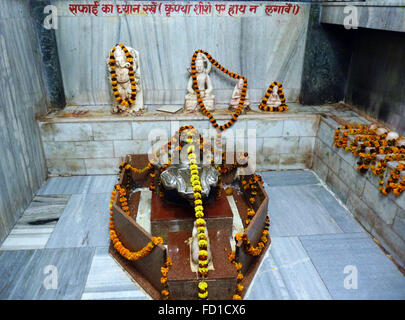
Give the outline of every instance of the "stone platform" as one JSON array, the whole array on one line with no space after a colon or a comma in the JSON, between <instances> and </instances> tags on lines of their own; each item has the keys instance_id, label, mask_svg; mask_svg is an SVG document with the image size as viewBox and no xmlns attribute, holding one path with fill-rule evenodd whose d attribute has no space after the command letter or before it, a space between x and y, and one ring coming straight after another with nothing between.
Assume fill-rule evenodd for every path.
<instances>
[{"instance_id":1,"label":"stone platform","mask_svg":"<svg viewBox=\"0 0 405 320\"><path fill-rule=\"evenodd\" d=\"M168 255L173 259L173 265L168 275L168 285L172 299L195 300L198 294L198 282L201 280L197 273L192 273L190 265L190 246L186 243L191 236L191 231L181 231L179 232L172 232L168 233ZM230 299L235 291L237 272L235 268L228 260L227 255L231 249L229 241L230 233L225 230L215 229L208 229L215 270L209 270L206 281L208 285L209 295L210 299Z\"/></svg>"},{"instance_id":2,"label":"stone platform","mask_svg":"<svg viewBox=\"0 0 405 320\"><path fill-rule=\"evenodd\" d=\"M194 208L186 206L181 206L168 202L163 199L160 199L158 195L152 193L151 214L151 229L152 235L160 236L167 242L169 232L192 230L195 219L194 212ZM213 201L204 206L204 220L205 218L209 231L211 228L227 230L229 234L232 232L233 216L231 208L224 192L222 190L221 197L217 200Z\"/></svg>"}]
</instances>

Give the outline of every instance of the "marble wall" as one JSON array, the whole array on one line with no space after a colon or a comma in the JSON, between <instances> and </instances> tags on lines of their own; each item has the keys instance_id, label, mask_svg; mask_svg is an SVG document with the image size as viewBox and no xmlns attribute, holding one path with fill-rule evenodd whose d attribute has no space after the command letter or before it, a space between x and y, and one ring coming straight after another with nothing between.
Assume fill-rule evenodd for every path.
<instances>
[{"instance_id":1,"label":"marble wall","mask_svg":"<svg viewBox=\"0 0 405 320\"><path fill-rule=\"evenodd\" d=\"M0 242L2 242L16 221L28 205L46 177L46 170L36 117L38 115L45 113L48 104L42 69L42 63L34 24L30 16L29 3L23 0L1 0L0 5L0 144L1 151L0 167Z\"/></svg>"},{"instance_id":2,"label":"marble wall","mask_svg":"<svg viewBox=\"0 0 405 320\"><path fill-rule=\"evenodd\" d=\"M405 135L405 83L403 79L405 72L405 34L403 33L373 30L367 29L360 29L355 31L355 36L354 47L348 80L345 101L356 106L370 115L384 122L391 128Z\"/></svg>"},{"instance_id":3,"label":"marble wall","mask_svg":"<svg viewBox=\"0 0 405 320\"><path fill-rule=\"evenodd\" d=\"M390 193L386 196L381 194L378 189L378 182L379 178L370 172L370 171L363 175L357 171L357 158L353 156L351 152L346 152L342 149L333 148L334 134L335 129L339 127L339 123L330 118L326 118L322 117L320 123L316 138L314 149L313 165L312 168L317 174L348 208L353 215L372 236L376 238L382 247L387 250L397 263L403 268L405 267L405 195L396 196Z\"/></svg>"},{"instance_id":4,"label":"marble wall","mask_svg":"<svg viewBox=\"0 0 405 320\"><path fill-rule=\"evenodd\" d=\"M119 164L127 154L147 154L151 145L147 138L152 130L161 129L169 139L179 127L186 124L193 125L202 134L212 126L204 115L184 116L175 115L171 116L155 116L143 117L137 121L133 121L127 118L94 118L72 120L68 119L44 119L40 123L40 127L49 174L56 175L66 174L77 175L117 174ZM237 123L225 132L223 139L226 144L225 134L233 133L233 138L227 141L235 148L239 143L250 155L258 170L281 170L310 168L312 164L312 155L316 132L318 127L319 116L311 110L305 113L275 114L253 114L241 115ZM247 139L250 131L254 134L253 141ZM218 120L222 123L227 116L218 116ZM242 139L236 140L237 134L243 135ZM295 108L306 109L303 105Z\"/></svg>"},{"instance_id":5,"label":"marble wall","mask_svg":"<svg viewBox=\"0 0 405 320\"><path fill-rule=\"evenodd\" d=\"M56 36L67 105L84 105L89 106L110 104L111 98L105 63L105 59L113 45L122 42L132 46L140 52L141 68L143 76L144 102L148 104L183 104L189 74L186 69L190 62L193 52L197 49L205 49L229 70L242 74L249 79L249 93L252 101L259 101L269 84L276 79L284 84L287 101L297 101L300 91L307 27L310 3L294 3L300 6L299 14L275 14L266 17L263 6L272 2L257 2L260 6L255 15L247 14L241 17L219 16L214 14L202 16L178 14L168 17L164 13L153 15L138 14L132 15L102 14L101 9L98 16L78 13L75 17L69 10L69 1L54 0L50 2L58 7L58 25ZM235 83L218 71L213 69L211 74L218 103L228 103ZM108 3L136 3L133 1L109 1ZM93 3L93 1L80 0L73 3ZM250 5L256 2L246 2ZM222 2L228 4L233 2ZM245 2L234 2L240 4Z\"/></svg>"}]
</instances>

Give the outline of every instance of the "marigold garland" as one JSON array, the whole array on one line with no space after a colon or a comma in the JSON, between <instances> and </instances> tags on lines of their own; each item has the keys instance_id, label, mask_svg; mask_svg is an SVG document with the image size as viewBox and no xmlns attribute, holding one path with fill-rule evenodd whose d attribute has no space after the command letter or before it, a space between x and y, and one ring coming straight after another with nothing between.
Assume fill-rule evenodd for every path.
<instances>
[{"instance_id":1,"label":"marigold garland","mask_svg":"<svg viewBox=\"0 0 405 320\"><path fill-rule=\"evenodd\" d=\"M191 75L193 82L193 88L197 96L197 102L203 114L207 116L209 120L213 127L219 131L223 131L227 129L233 125L237 120L239 116L242 112L244 104L246 97L247 89L248 85L247 80L244 76L231 72L218 63L209 53L200 49L195 51L192 57L191 64ZM243 79L244 83L241 92L241 97L237 108L232 116L231 120L226 123L222 125L219 125L214 117L211 112L208 111L205 106L198 87L197 81L196 60L199 53L205 55L212 65L232 78L237 79Z\"/></svg>"},{"instance_id":2,"label":"marigold garland","mask_svg":"<svg viewBox=\"0 0 405 320\"><path fill-rule=\"evenodd\" d=\"M112 192L110 203L110 220L109 227L110 231L109 234L114 247L121 256L130 261L135 261L140 259L146 256L159 244L163 244L163 239L160 237L153 237L152 240L145 247L138 251L131 251L124 246L120 240L116 232L114 222L112 205L118 194L119 197L118 202L125 214L129 215L129 209L127 200L126 195L126 189L117 184Z\"/></svg>"},{"instance_id":3,"label":"marigold garland","mask_svg":"<svg viewBox=\"0 0 405 320\"><path fill-rule=\"evenodd\" d=\"M131 86L131 94L130 98L122 99L119 93L118 88L118 83L116 71L115 72L116 66L116 62L115 58L114 53L116 49L116 46L114 46L110 53L109 65L111 76L111 82L113 93L117 102L122 106L126 108L130 107L135 101L137 92L136 88L135 73L133 67L133 58L131 54L124 44L119 44L119 45L125 53L127 62L130 64L129 71L129 75Z\"/></svg>"},{"instance_id":4,"label":"marigold garland","mask_svg":"<svg viewBox=\"0 0 405 320\"><path fill-rule=\"evenodd\" d=\"M246 234L242 234L238 233L235 236L235 242L243 241L244 247L247 253L253 256L259 256L262 252L265 245L268 241L269 229L270 221L268 217L266 217L265 226L260 239L258 243L257 247L253 247L250 243ZM235 293L232 298L234 300L242 300L242 294L244 287L241 282L244 278L241 270L242 268L242 264L236 261L236 255L235 251L228 254L228 259L235 267L238 272L237 277L237 282L236 289Z\"/></svg>"},{"instance_id":5,"label":"marigold garland","mask_svg":"<svg viewBox=\"0 0 405 320\"><path fill-rule=\"evenodd\" d=\"M167 276L171 266L172 266L172 261L170 257L166 257L166 260L164 264L161 268L161 270L162 276L160 281L163 287L162 291L161 289L161 294L163 297L163 299L167 300L169 297L170 291L169 293L167 282Z\"/></svg>"},{"instance_id":6,"label":"marigold garland","mask_svg":"<svg viewBox=\"0 0 405 320\"><path fill-rule=\"evenodd\" d=\"M189 162L190 176L190 182L191 182L194 194L194 206L196 221L198 235L199 255L199 273L203 279L199 282L198 287L199 288L198 295L199 298L204 300L208 298L208 285L204 280L208 273L208 250L207 252L208 240L206 234L206 223L204 219L204 211L201 193L202 189L198 169L194 143L198 133L195 129L191 129L187 131L188 137L187 142L189 145L187 151Z\"/></svg>"},{"instance_id":7,"label":"marigold garland","mask_svg":"<svg viewBox=\"0 0 405 320\"><path fill-rule=\"evenodd\" d=\"M244 287L241 283L244 277L241 270L242 268L242 264L237 262L236 259L235 251L232 251L228 256L228 260L234 265L238 273L237 276L237 283L235 293L232 298L234 300L242 300L242 294Z\"/></svg>"},{"instance_id":8,"label":"marigold garland","mask_svg":"<svg viewBox=\"0 0 405 320\"><path fill-rule=\"evenodd\" d=\"M243 241L244 247L246 252L251 255L254 256L259 256L268 241L269 229L270 221L268 217L267 217L265 222L265 226L259 241L256 247L252 246L248 238L247 234L243 234L237 233L235 236L235 240L236 242Z\"/></svg>"},{"instance_id":9,"label":"marigold garland","mask_svg":"<svg viewBox=\"0 0 405 320\"><path fill-rule=\"evenodd\" d=\"M252 206L256 201L257 191L259 188L258 183L259 183L263 184L264 182L261 176L256 174L254 174L250 176L245 176L241 178L241 182L243 190L247 191L248 193L249 204ZM245 224L248 225L255 214L254 208L250 207L247 212L248 217L245 221Z\"/></svg>"},{"instance_id":10,"label":"marigold garland","mask_svg":"<svg viewBox=\"0 0 405 320\"><path fill-rule=\"evenodd\" d=\"M379 177L379 189L382 194L386 195L391 191L398 197L405 189L405 177L400 177L400 172L405 169L404 165L400 162L390 173L387 182L384 187L384 175L386 171L388 162L393 161L405 161L405 147L400 147L396 146L396 140L386 140L387 134L377 135L375 129L371 129L368 125L359 124L355 125L348 124L342 126L335 130L333 147L341 148L347 152L350 151L354 156L359 157L357 164L357 170L362 173L366 173L370 168L372 173ZM349 136L354 136L353 141L349 144ZM384 157L378 160L377 155L384 155ZM400 136L397 140L403 139ZM370 148L367 153L366 148Z\"/></svg>"},{"instance_id":11,"label":"marigold garland","mask_svg":"<svg viewBox=\"0 0 405 320\"><path fill-rule=\"evenodd\" d=\"M272 82L268 88L260 104L259 103L259 108L264 111L271 112L282 112L288 110L288 106L286 105L286 101L283 89L281 82ZM267 102L272 93L275 86L278 88L277 92L280 98L281 104L280 106L275 107L271 107L267 106Z\"/></svg>"}]
</instances>

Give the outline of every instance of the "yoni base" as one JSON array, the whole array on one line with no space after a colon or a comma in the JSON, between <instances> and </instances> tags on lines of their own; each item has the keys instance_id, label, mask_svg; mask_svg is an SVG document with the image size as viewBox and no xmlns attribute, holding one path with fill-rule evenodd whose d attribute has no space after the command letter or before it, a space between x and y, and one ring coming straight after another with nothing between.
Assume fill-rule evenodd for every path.
<instances>
[{"instance_id":1,"label":"yoni base","mask_svg":"<svg viewBox=\"0 0 405 320\"><path fill-rule=\"evenodd\" d=\"M198 299L198 284L201 279L197 273L191 271L190 262L190 246L186 242L191 236L191 231L183 231L179 232L170 232L168 235L168 256L172 258L173 264L168 274L168 278L167 282L171 299L186 300L191 300ZM228 261L228 253L231 252L230 243L230 234L226 230L208 229L214 267L215 270L209 270L206 280L208 287L208 298L211 300L226 300L231 299L235 291L237 280L237 272L233 264Z\"/></svg>"},{"instance_id":2,"label":"yoni base","mask_svg":"<svg viewBox=\"0 0 405 320\"><path fill-rule=\"evenodd\" d=\"M195 219L194 210L192 207L187 207L181 206L171 203L159 198L159 196L153 193L152 195L151 214L151 232L153 236L160 236L166 241L168 240L167 236L169 232L186 231L192 230ZM222 191L220 198L204 206L204 219L206 220L208 231L212 228L225 230L232 233L233 215L232 210L227 199L224 191Z\"/></svg>"}]
</instances>

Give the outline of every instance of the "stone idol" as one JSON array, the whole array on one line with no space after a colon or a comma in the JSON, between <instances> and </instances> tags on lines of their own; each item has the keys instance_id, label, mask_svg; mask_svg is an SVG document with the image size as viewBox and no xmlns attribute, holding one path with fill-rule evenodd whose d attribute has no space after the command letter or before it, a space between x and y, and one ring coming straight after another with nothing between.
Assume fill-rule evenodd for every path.
<instances>
[{"instance_id":1,"label":"stone idol","mask_svg":"<svg viewBox=\"0 0 405 320\"><path fill-rule=\"evenodd\" d=\"M203 54L199 53L196 59L197 83L202 98L205 106L208 111L214 111L215 97L212 92L213 90L212 83L210 78L209 73L211 69L211 64L207 58ZM199 107L197 103L197 96L193 88L193 81L191 75L190 76L187 87L188 92L185 98L185 102L184 109L185 113L191 113L197 111Z\"/></svg>"},{"instance_id":2,"label":"stone idol","mask_svg":"<svg viewBox=\"0 0 405 320\"><path fill-rule=\"evenodd\" d=\"M227 110L235 111L237 108L239 104L241 96L242 89L244 84L244 80L240 78L235 86L232 96L230 105ZM243 110L248 111L250 110L250 103L249 99L248 92L246 92L246 98L245 96L244 106Z\"/></svg>"},{"instance_id":3,"label":"stone idol","mask_svg":"<svg viewBox=\"0 0 405 320\"><path fill-rule=\"evenodd\" d=\"M138 116L142 114L146 109L143 103L143 95L141 78L139 54L136 50L130 47L126 47L123 43L115 46L111 51L107 63L108 69L110 74L109 77L113 95L113 105L110 111L115 114L119 113Z\"/></svg>"},{"instance_id":4,"label":"stone idol","mask_svg":"<svg viewBox=\"0 0 405 320\"><path fill-rule=\"evenodd\" d=\"M277 107L281 105L281 100L278 94L278 88L279 87L275 86L266 104L269 107Z\"/></svg>"}]
</instances>

